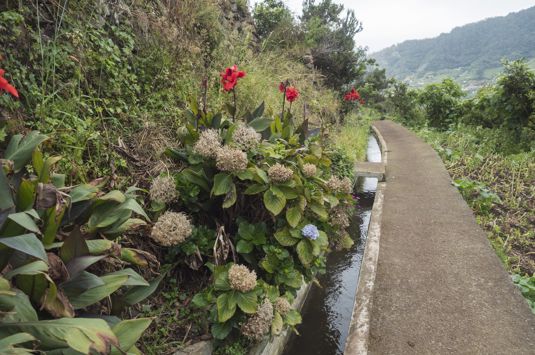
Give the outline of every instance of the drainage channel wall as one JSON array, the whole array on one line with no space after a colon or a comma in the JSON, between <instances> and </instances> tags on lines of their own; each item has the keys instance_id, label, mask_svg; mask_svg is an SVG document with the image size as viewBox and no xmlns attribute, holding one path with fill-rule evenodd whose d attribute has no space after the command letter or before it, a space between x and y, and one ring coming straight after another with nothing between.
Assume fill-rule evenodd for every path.
<instances>
[{"instance_id":1,"label":"drainage channel wall","mask_svg":"<svg viewBox=\"0 0 535 355\"><path fill-rule=\"evenodd\" d=\"M372 298L375 281L380 242L382 212L384 197L384 193L386 186L386 182L378 182L368 230L368 235L358 282L355 300L349 333L346 342L344 354L349 355L362 355L367 354L370 326L370 317L372 306ZM372 124L372 131L380 144L382 162L387 166L387 154L388 150L385 142L379 131Z\"/></svg>"},{"instance_id":2,"label":"drainage channel wall","mask_svg":"<svg viewBox=\"0 0 535 355\"><path fill-rule=\"evenodd\" d=\"M349 332L346 344L345 354L367 354L367 342L369 331L369 314L371 307L371 298L375 277L379 247L380 227L385 182L379 182L377 188L371 215L366 245L357 288L356 298ZM286 329L278 335L265 340L250 350L249 355L281 355L291 334L291 329ZM208 355L212 353L213 346L211 341L205 341L190 346L175 353L175 355ZM313 283L307 283L299 290L293 304L293 308L301 310ZM381 160L386 166L387 158L387 150L385 141L376 128L372 125L372 132L377 139L381 150Z\"/></svg>"}]
</instances>

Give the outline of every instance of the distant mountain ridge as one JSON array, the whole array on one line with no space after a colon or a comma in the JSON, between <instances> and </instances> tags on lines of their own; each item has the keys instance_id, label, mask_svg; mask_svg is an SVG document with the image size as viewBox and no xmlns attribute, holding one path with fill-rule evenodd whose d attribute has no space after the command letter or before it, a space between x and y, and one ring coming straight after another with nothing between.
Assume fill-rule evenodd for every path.
<instances>
[{"instance_id":1,"label":"distant mountain ridge","mask_svg":"<svg viewBox=\"0 0 535 355\"><path fill-rule=\"evenodd\" d=\"M415 86L419 86L432 81L436 81L446 76L451 76L462 82L465 87L476 86L493 78L499 70L503 58L512 59L525 58L535 66L535 6L530 8L504 16L491 18L455 28L450 32L431 39L415 40L409 40L385 49L371 55L381 65L386 68L388 74Z\"/></svg>"}]
</instances>

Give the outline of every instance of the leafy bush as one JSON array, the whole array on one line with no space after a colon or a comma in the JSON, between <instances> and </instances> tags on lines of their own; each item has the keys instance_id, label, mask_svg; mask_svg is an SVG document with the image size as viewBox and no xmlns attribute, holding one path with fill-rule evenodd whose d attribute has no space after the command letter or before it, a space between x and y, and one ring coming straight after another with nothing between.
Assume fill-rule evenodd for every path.
<instances>
[{"instance_id":1,"label":"leafy bush","mask_svg":"<svg viewBox=\"0 0 535 355\"><path fill-rule=\"evenodd\" d=\"M492 206L497 203L501 202L500 198L496 194L492 192L484 185L482 183L465 179L454 179L454 184L460 191L463 196L470 204L473 208L482 213L489 213Z\"/></svg>"},{"instance_id":2,"label":"leafy bush","mask_svg":"<svg viewBox=\"0 0 535 355\"><path fill-rule=\"evenodd\" d=\"M513 277L513 281L520 289L522 294L526 299L533 313L535 314L535 275L529 276L522 276L516 273Z\"/></svg>"},{"instance_id":3,"label":"leafy bush","mask_svg":"<svg viewBox=\"0 0 535 355\"><path fill-rule=\"evenodd\" d=\"M148 265L146 252L121 246L118 237L132 228L146 224L147 216L136 200L136 188L131 188L124 193L117 190L101 193L97 182L70 187L64 187L65 175L51 173L51 169L61 157L45 157L37 147L49 138L35 131L25 136L14 135L5 149L0 166L0 266L2 273L0 279L1 337L12 336L10 342L3 345L7 348L23 342L38 341L37 350L63 350L70 348L85 354L95 351L103 353L113 344L112 354L135 349L135 343L152 320L145 318L122 321L116 317L87 319L91 309L101 314L110 313L119 315L124 307L135 304L151 294L158 285L159 279L148 282L131 268L117 268L102 262L114 259L144 267ZM99 302L106 300L108 311L99 310ZM117 270L103 274L96 266L98 262L101 268ZM140 215L143 219L135 218L134 214Z\"/></svg>"},{"instance_id":4,"label":"leafy bush","mask_svg":"<svg viewBox=\"0 0 535 355\"><path fill-rule=\"evenodd\" d=\"M286 325L292 327L300 322L300 314L295 310L288 308L304 281L309 281L325 268L325 256L330 247L336 247L348 238L346 230L348 207L352 206L352 182L347 178L337 177L331 173L334 154L323 143L320 137L307 137L307 121L297 124L291 112L292 102L297 98L291 95L288 87L281 86L281 98L290 101L285 110L271 117L266 116L263 103L252 112L246 112L236 117L238 100L232 100L224 112L202 112L192 101L180 148L166 150L169 156L179 161L182 168L175 176L178 199L167 204L155 203L161 214L155 226L165 221L170 235L177 232L183 237L175 239L167 254L177 261L184 260L190 268L208 267L213 273L213 284L194 297L193 301L197 306L207 310L212 326L212 334L217 339L225 339L237 329L252 341L257 341L270 332L277 335ZM226 90L236 96L236 87L242 75L237 69L229 68L222 75ZM188 220L179 220L177 210L189 215ZM153 229L152 239L163 245L161 240ZM177 214L175 218L169 218L171 212ZM280 309L280 304L289 305Z\"/></svg>"},{"instance_id":5,"label":"leafy bush","mask_svg":"<svg viewBox=\"0 0 535 355\"><path fill-rule=\"evenodd\" d=\"M461 115L461 103L460 99L464 95L459 85L450 79L445 79L440 83L427 85L420 94L419 99L424 109L429 126L442 130L446 130L451 124L457 122Z\"/></svg>"}]
</instances>

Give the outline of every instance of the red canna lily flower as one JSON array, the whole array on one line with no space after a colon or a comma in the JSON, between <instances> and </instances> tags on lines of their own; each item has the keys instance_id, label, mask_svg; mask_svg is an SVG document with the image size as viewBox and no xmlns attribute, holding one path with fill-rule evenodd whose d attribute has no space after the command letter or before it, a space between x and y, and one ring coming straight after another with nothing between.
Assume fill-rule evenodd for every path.
<instances>
[{"instance_id":1,"label":"red canna lily flower","mask_svg":"<svg viewBox=\"0 0 535 355\"><path fill-rule=\"evenodd\" d=\"M299 92L295 87L291 86L287 87L286 88L286 97L287 101L292 102L296 100L299 96Z\"/></svg>"},{"instance_id":2,"label":"red canna lily flower","mask_svg":"<svg viewBox=\"0 0 535 355\"><path fill-rule=\"evenodd\" d=\"M281 82L279 85L279 90L281 93L285 91L286 89L286 84L285 86L284 82Z\"/></svg>"},{"instance_id":3,"label":"red canna lily flower","mask_svg":"<svg viewBox=\"0 0 535 355\"><path fill-rule=\"evenodd\" d=\"M19 98L19 95L16 89L11 85L10 85L8 81L3 77L5 73L5 70L1 69L0 70L0 90L3 90L7 92L13 96L17 98Z\"/></svg>"},{"instance_id":4,"label":"red canna lily flower","mask_svg":"<svg viewBox=\"0 0 535 355\"><path fill-rule=\"evenodd\" d=\"M352 90L344 95L344 100L347 101L354 101L361 100L360 94L354 89L356 88L352 88Z\"/></svg>"},{"instance_id":5,"label":"red canna lily flower","mask_svg":"<svg viewBox=\"0 0 535 355\"><path fill-rule=\"evenodd\" d=\"M239 78L243 78L246 75L244 71L239 71L236 65L234 65L234 66L226 68L223 72L220 73L221 78L221 82L223 86L223 89L228 92L232 91L235 87Z\"/></svg>"}]
</instances>

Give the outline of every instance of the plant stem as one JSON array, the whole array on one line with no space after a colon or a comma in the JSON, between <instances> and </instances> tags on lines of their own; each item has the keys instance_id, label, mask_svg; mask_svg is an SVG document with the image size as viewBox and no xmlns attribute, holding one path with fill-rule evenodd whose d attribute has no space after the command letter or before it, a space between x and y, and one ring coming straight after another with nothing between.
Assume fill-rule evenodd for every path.
<instances>
[{"instance_id":1,"label":"plant stem","mask_svg":"<svg viewBox=\"0 0 535 355\"><path fill-rule=\"evenodd\" d=\"M234 123L236 121L237 107L237 101L236 90L235 88L232 90L233 92L234 106L233 119Z\"/></svg>"}]
</instances>

